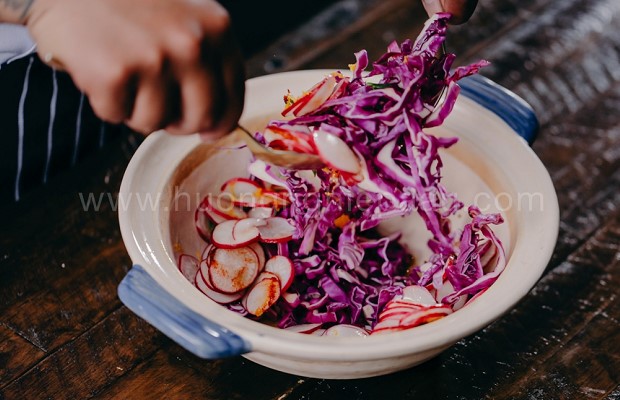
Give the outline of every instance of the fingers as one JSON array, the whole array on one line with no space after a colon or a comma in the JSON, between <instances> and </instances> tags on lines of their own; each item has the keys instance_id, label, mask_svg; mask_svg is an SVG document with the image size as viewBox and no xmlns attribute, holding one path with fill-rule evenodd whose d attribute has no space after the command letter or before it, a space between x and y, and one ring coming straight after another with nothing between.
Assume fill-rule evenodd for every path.
<instances>
[{"instance_id":1,"label":"fingers","mask_svg":"<svg viewBox=\"0 0 620 400\"><path fill-rule=\"evenodd\" d=\"M173 133L182 134L206 132L214 136L224 135L234 127L241 113L244 93L243 61L237 44L233 37L230 18L226 10L214 0L94 0L87 2L76 0L63 0L40 12L29 20L29 28L38 44L40 55L50 65L59 60L80 89L87 94L93 110L101 119L115 123L123 122L136 131L147 133L166 127Z\"/></svg>"},{"instance_id":2,"label":"fingers","mask_svg":"<svg viewBox=\"0 0 620 400\"><path fill-rule=\"evenodd\" d=\"M178 134L200 132L213 139L221 136L231 131L236 125L242 111L245 85L243 61L239 48L233 38L230 28L230 22L227 14L212 13L206 18L205 29L209 31L206 39L201 46L200 63L198 68L183 72L180 76L182 112L179 120L165 128L169 133Z\"/></svg>"},{"instance_id":3,"label":"fingers","mask_svg":"<svg viewBox=\"0 0 620 400\"><path fill-rule=\"evenodd\" d=\"M131 129L147 134L160 129L177 118L180 112L179 108L178 85L169 67L168 61L160 52L153 52L149 57L143 57L143 69L139 76L131 116L124 121Z\"/></svg>"},{"instance_id":4,"label":"fingers","mask_svg":"<svg viewBox=\"0 0 620 400\"><path fill-rule=\"evenodd\" d=\"M121 123L131 116L138 88L137 75L120 65L102 63L97 66L88 69L89 73L85 77L82 71L72 74L77 86L87 94L92 108L96 115L103 120L113 123Z\"/></svg>"},{"instance_id":5,"label":"fingers","mask_svg":"<svg viewBox=\"0 0 620 400\"><path fill-rule=\"evenodd\" d=\"M450 23L455 24L460 24L466 22L472 15L477 5L478 1L476 0L422 0L423 5L429 15L432 15L439 12L447 12L453 15L450 20Z\"/></svg>"},{"instance_id":6,"label":"fingers","mask_svg":"<svg viewBox=\"0 0 620 400\"><path fill-rule=\"evenodd\" d=\"M214 121L210 129L203 129L200 131L202 140L214 140L230 132L235 128L243 110L245 89L245 71L241 53L236 46L231 48L235 51L229 51L223 59L222 76L222 100L224 103L224 108L219 120Z\"/></svg>"}]
</instances>

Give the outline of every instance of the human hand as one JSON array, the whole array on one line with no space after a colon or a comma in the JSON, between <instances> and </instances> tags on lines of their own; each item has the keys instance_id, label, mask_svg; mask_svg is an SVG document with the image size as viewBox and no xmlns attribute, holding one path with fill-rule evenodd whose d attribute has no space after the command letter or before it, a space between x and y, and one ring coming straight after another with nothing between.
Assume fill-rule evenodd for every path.
<instances>
[{"instance_id":1,"label":"human hand","mask_svg":"<svg viewBox=\"0 0 620 400\"><path fill-rule=\"evenodd\" d=\"M63 67L72 77L76 85L86 94L95 113L104 120L115 123L123 122L133 129L145 133L162 128L173 134L203 133L214 138L229 132L236 124L242 110L244 95L244 73L242 56L232 34L228 12L214 0L35 0L25 22L38 46L38 52L42 59Z\"/></svg>"},{"instance_id":2,"label":"human hand","mask_svg":"<svg viewBox=\"0 0 620 400\"><path fill-rule=\"evenodd\" d=\"M452 18L450 19L450 23L455 24L460 24L466 22L472 15L477 5L478 0L422 0L423 5L429 15L432 15L439 12L448 12L452 14Z\"/></svg>"}]
</instances>

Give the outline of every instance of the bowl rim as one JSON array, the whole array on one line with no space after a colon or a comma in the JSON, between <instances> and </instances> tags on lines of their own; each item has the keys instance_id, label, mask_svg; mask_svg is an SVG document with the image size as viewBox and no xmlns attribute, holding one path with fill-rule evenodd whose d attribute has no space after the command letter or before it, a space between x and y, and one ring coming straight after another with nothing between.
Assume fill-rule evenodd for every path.
<instances>
[{"instance_id":1,"label":"bowl rim","mask_svg":"<svg viewBox=\"0 0 620 400\"><path fill-rule=\"evenodd\" d=\"M408 330L361 338L318 337L298 334L253 321L233 312L221 312L223 307L203 296L198 296L195 288L185 279L170 273L169 263L177 264L166 253L164 236L169 233L161 231L159 212L166 204L160 203L143 215L136 201L126 207L119 207L119 220L122 237L132 261L142 266L154 280L186 306L204 317L220 324L248 341L253 351L298 359L348 361L379 359L405 355L448 346L488 325L512 308L534 285L542 275L555 248L559 227L559 207L553 184L545 167L530 147L501 118L472 100L460 96L455 107L477 115L480 120L501 129L489 137L477 137L481 146L495 150L487 154L506 174L511 186L543 194L546 211L536 214L518 213L516 223L529 234L517 237L506 269L499 278L480 298L486 301L475 301L463 309L437 321ZM119 196L131 197L132 192L153 192L162 193L175 167L200 141L196 136L170 138L163 130L148 136L131 159L122 181ZM259 108L261 92L267 88L291 86L292 82L309 87L325 75L334 71L321 69L284 72L251 79L247 81L246 107L240 121L253 117ZM164 149L175 157L174 163L166 164L152 154L163 153ZM518 278L512 283L507 278ZM509 285L510 291L503 290Z\"/></svg>"}]
</instances>

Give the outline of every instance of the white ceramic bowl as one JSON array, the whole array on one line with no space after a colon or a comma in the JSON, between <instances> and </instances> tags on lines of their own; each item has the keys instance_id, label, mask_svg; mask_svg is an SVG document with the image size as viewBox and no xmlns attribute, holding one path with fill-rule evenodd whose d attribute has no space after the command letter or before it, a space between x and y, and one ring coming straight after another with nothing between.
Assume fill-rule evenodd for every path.
<instances>
[{"instance_id":1,"label":"white ceramic bowl","mask_svg":"<svg viewBox=\"0 0 620 400\"><path fill-rule=\"evenodd\" d=\"M467 204L475 202L485 211L501 211L507 222L497 230L507 249L508 265L495 284L475 301L455 313L437 321L410 330L374 336L345 338L304 335L264 325L227 310L201 294L177 269L175 255L181 244L185 253L195 253L204 246L197 237L193 225L193 210L204 194L231 177L243 175L249 155L245 149L230 148L206 152L196 137L172 137L160 131L148 137L131 160L121 185L119 215L122 235L131 259L135 264L119 286L119 297L133 311L193 353L205 358L216 358L242 354L248 359L277 370L310 377L331 378L358 378L386 374L413 366L431 358L464 337L486 326L514 306L531 288L540 277L551 256L557 237L559 218L557 200L553 186L546 170L526 142L534 139L537 128L536 118L529 107L513 94L481 77L462 80L462 93L452 114L442 127L434 129L438 135L457 135L461 140L443 156L446 163L444 171L446 185ZM248 80L246 106L241 122L252 129L275 115L282 107L282 95L288 90L295 94L306 90L330 71L295 71ZM403 230L404 243L416 256L423 252L425 240L415 234L421 229L413 217L384 225L385 230Z\"/></svg>"}]
</instances>

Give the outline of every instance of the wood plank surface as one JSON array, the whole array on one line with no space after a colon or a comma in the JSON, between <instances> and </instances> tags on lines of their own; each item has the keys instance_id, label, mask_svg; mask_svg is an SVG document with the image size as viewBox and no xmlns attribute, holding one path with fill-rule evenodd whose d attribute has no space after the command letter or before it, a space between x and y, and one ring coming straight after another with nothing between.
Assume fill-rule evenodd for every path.
<instances>
[{"instance_id":1,"label":"wood plank surface","mask_svg":"<svg viewBox=\"0 0 620 400\"><path fill-rule=\"evenodd\" d=\"M469 24L450 28L447 47L458 54L461 64L485 58L493 65L481 72L522 96L534 107L542 127L533 149L547 167L557 190L561 212L561 228L556 250L544 277L517 307L485 329L464 339L436 358L416 368L383 377L345 381L307 379L269 370L239 357L215 361L204 361L188 353L122 306L116 295L116 287L130 266L119 232L114 200L126 165L139 142L134 136L119 138L108 149L25 199L19 206L0 209L0 376L0 399L85 398L326 399L620 399L620 52L620 1L610 0L483 0ZM307 22L288 25L280 38L273 34L261 51L248 41L248 76L302 68L345 68L359 49L366 48L373 59L382 53L389 41L415 37L425 18L418 0L342 0L322 3ZM85 211L79 193L104 197L99 211Z\"/></svg>"}]
</instances>

